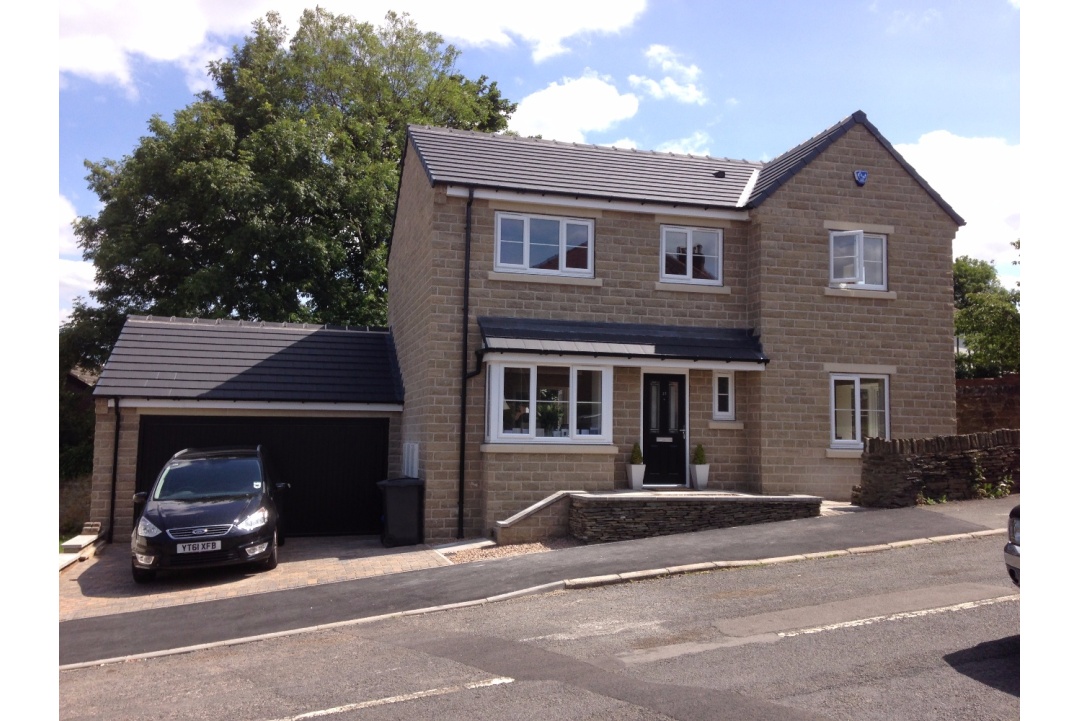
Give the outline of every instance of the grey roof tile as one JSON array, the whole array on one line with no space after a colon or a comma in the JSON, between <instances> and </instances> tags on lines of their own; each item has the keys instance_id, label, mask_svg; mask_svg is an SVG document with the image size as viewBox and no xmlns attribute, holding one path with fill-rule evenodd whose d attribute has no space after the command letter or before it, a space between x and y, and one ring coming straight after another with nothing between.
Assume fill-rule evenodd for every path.
<instances>
[{"instance_id":1,"label":"grey roof tile","mask_svg":"<svg viewBox=\"0 0 1080 721\"><path fill-rule=\"evenodd\" d=\"M748 161L624 149L424 126L409 126L409 135L432 184L467 185L482 188L632 202L646 202L664 205L735 209L741 194L760 163Z\"/></svg>"},{"instance_id":2,"label":"grey roof tile","mask_svg":"<svg viewBox=\"0 0 1080 721\"><path fill-rule=\"evenodd\" d=\"M129 317L95 387L94 395L182 400L355 403L402 403L403 393L392 337L385 329L341 328L308 324L267 323L240 321L149 317Z\"/></svg>"},{"instance_id":3,"label":"grey roof tile","mask_svg":"<svg viewBox=\"0 0 1080 721\"><path fill-rule=\"evenodd\" d=\"M558 353L568 355L635 357L662 359L699 360L764 363L768 362L758 338L751 329L594 322L497 317L478 317L478 322L486 348L495 351L524 351Z\"/></svg>"}]
</instances>

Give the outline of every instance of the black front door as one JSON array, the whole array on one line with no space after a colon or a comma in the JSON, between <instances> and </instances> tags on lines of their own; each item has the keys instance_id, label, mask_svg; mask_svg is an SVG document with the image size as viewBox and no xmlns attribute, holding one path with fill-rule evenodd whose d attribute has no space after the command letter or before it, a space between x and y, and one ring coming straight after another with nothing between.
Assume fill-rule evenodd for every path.
<instances>
[{"instance_id":1,"label":"black front door","mask_svg":"<svg viewBox=\"0 0 1080 721\"><path fill-rule=\"evenodd\" d=\"M644 374L643 423L644 435L643 454L646 467L644 483L654 485L685 485L686 459L686 438L685 375Z\"/></svg>"}]
</instances>

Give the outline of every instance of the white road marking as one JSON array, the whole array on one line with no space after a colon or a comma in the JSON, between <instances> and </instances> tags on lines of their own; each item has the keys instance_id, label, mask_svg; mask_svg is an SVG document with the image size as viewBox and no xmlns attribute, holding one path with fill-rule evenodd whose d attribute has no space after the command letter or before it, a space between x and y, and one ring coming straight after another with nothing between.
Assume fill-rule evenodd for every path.
<instances>
[{"instance_id":1,"label":"white road marking","mask_svg":"<svg viewBox=\"0 0 1080 721\"><path fill-rule=\"evenodd\" d=\"M748 636L734 636L708 643L681 643L647 649L624 652L605 660L595 660L594 663L603 667L611 666L616 668L651 663L669 659L751 644L775 643L784 638L868 625L881 622L907 619L972 609L977 607L1019 600L1019 595L1011 595L922 610L896 613L820 626L781 632L772 631Z\"/></svg>"},{"instance_id":2,"label":"white road marking","mask_svg":"<svg viewBox=\"0 0 1080 721\"><path fill-rule=\"evenodd\" d=\"M876 623L914 618L971 609L983 606L1013 601L1019 601L1019 595L1011 595L977 601L968 602L937 608L891 614L803 629L776 633L780 638L820 633L827 631L871 625Z\"/></svg>"},{"instance_id":3,"label":"white road marking","mask_svg":"<svg viewBox=\"0 0 1080 721\"><path fill-rule=\"evenodd\" d=\"M496 677L487 680L459 685L426 690L395 696L355 703L326 709L317 710L272 721L297 721L333 715L355 710L387 705L429 697L451 694L461 691L512 683L515 679L508 677Z\"/></svg>"}]
</instances>

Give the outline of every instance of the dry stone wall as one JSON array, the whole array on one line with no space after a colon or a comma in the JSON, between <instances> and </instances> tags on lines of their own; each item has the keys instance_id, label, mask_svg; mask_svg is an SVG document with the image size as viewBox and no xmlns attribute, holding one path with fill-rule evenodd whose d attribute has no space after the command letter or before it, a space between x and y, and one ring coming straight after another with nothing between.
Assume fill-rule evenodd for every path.
<instances>
[{"instance_id":1,"label":"dry stone wall","mask_svg":"<svg viewBox=\"0 0 1080 721\"><path fill-rule=\"evenodd\" d=\"M1011 482L1011 492L1018 493L1020 486L1020 430L1003 429L991 432L918 439L868 439L862 459L861 485L853 488L852 502L859 505L884 508L912 506L924 501L961 500L980 497L980 490L997 489L1004 482Z\"/></svg>"},{"instance_id":2,"label":"dry stone wall","mask_svg":"<svg viewBox=\"0 0 1080 721\"><path fill-rule=\"evenodd\" d=\"M771 499L755 498L713 498L661 499L653 497L625 497L575 495L570 498L570 535L589 544L627 540L704 530L820 516L821 498L809 496Z\"/></svg>"}]
</instances>

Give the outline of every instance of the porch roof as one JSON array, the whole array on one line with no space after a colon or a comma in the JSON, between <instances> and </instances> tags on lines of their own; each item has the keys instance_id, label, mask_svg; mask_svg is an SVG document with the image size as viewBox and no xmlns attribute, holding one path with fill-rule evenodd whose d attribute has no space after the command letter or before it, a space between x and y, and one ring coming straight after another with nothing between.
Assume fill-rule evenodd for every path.
<instances>
[{"instance_id":1,"label":"porch roof","mask_svg":"<svg viewBox=\"0 0 1080 721\"><path fill-rule=\"evenodd\" d=\"M479 317L478 321L484 344L483 352L548 354L668 360L711 361L767 364L768 360L753 329L679 326L495 317Z\"/></svg>"}]
</instances>

